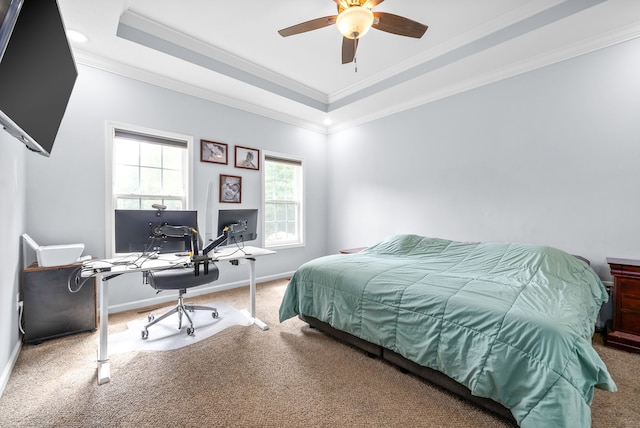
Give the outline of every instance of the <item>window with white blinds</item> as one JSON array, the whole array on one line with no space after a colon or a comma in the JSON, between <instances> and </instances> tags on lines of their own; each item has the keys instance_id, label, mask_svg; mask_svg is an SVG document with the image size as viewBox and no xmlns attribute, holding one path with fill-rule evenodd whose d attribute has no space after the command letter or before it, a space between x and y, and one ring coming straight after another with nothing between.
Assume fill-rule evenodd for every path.
<instances>
[{"instance_id":1,"label":"window with white blinds","mask_svg":"<svg viewBox=\"0 0 640 428\"><path fill-rule=\"evenodd\" d=\"M113 191L114 209L152 209L153 204L161 204L172 210L186 209L187 202L188 174L187 156L188 152L188 142L155 135L151 135L116 129L113 144Z\"/></svg>"},{"instance_id":2,"label":"window with white blinds","mask_svg":"<svg viewBox=\"0 0 640 428\"><path fill-rule=\"evenodd\" d=\"M265 154L264 165L264 225L265 247L298 246L304 244L303 223L304 218L303 203L303 171L302 160Z\"/></svg>"},{"instance_id":3,"label":"window with white blinds","mask_svg":"<svg viewBox=\"0 0 640 428\"><path fill-rule=\"evenodd\" d=\"M114 210L119 209L140 209L151 210L153 204L163 204L170 210L180 210L189 209L192 202L193 137L174 133L111 122L107 122L107 129L105 159L106 186L105 191L105 222L106 246L105 250L107 257L114 256Z\"/></svg>"}]
</instances>

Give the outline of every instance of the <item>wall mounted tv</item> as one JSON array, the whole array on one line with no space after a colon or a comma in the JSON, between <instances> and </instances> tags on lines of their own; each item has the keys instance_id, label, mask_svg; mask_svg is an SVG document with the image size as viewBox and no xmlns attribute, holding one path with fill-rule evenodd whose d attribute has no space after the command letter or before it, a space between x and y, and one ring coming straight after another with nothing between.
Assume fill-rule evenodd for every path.
<instances>
[{"instance_id":1,"label":"wall mounted tv","mask_svg":"<svg viewBox=\"0 0 640 428\"><path fill-rule=\"evenodd\" d=\"M56 0L0 0L0 125L8 132L21 141L31 150L49 157L77 77L77 71L72 52L67 39L63 22Z\"/></svg>"}]
</instances>

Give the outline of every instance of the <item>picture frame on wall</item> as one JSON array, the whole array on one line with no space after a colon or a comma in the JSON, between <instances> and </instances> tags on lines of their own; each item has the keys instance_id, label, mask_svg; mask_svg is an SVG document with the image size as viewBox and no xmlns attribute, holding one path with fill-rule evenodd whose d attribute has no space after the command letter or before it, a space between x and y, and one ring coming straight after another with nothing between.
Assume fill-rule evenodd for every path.
<instances>
[{"instance_id":1,"label":"picture frame on wall","mask_svg":"<svg viewBox=\"0 0 640 428\"><path fill-rule=\"evenodd\" d=\"M200 158L201 162L205 162L228 165L228 145L225 143L216 142L207 140L201 140L201 156Z\"/></svg>"},{"instance_id":2,"label":"picture frame on wall","mask_svg":"<svg viewBox=\"0 0 640 428\"><path fill-rule=\"evenodd\" d=\"M241 146L235 146L235 168L241 168L255 170L259 170L260 166L260 150Z\"/></svg>"},{"instance_id":3,"label":"picture frame on wall","mask_svg":"<svg viewBox=\"0 0 640 428\"><path fill-rule=\"evenodd\" d=\"M219 203L241 203L242 181L242 177L230 175L220 174L220 184Z\"/></svg>"}]
</instances>

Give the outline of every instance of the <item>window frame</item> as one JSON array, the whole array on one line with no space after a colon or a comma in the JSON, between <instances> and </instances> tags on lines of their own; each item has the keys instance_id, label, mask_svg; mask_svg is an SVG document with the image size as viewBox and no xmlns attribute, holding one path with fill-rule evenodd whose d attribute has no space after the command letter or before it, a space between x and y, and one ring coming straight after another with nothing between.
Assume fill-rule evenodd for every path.
<instances>
[{"instance_id":1,"label":"window frame","mask_svg":"<svg viewBox=\"0 0 640 428\"><path fill-rule=\"evenodd\" d=\"M156 136L161 139L186 141L186 161L184 167L186 168L185 189L185 210L193 209L194 145L194 137L189 135L180 134L167 131L149 128L128 124L109 121L106 121L105 132L105 221L105 253L107 257L116 257L115 248L114 212L115 208L114 181L114 170L115 166L113 160L114 141L116 137L116 131L130 132L136 134L145 134L151 136Z\"/></svg>"},{"instance_id":2,"label":"window frame","mask_svg":"<svg viewBox=\"0 0 640 428\"><path fill-rule=\"evenodd\" d=\"M293 155L267 151L263 150L261 158L262 164L262 226L263 236L261 241L263 248L274 249L281 249L306 247L306 208L305 174L306 176L304 158ZM300 179L302 183L299 183L301 195L299 200L300 218L299 232L300 236L299 242L294 243L274 244L268 245L266 233L266 205L267 201L266 194L266 164L270 160L281 160L285 162L299 163L301 170Z\"/></svg>"}]
</instances>

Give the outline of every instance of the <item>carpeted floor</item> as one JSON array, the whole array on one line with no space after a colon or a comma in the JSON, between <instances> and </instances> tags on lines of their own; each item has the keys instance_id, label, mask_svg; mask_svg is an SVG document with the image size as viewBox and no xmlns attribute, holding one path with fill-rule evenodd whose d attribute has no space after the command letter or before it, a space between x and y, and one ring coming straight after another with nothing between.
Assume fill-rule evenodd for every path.
<instances>
[{"instance_id":1,"label":"carpeted floor","mask_svg":"<svg viewBox=\"0 0 640 428\"><path fill-rule=\"evenodd\" d=\"M96 340L99 333L84 333L48 341L38 345L25 344L0 402L0 427L207 427L211 426L232 427L369 427L378 426L403 427L506 427L510 424L421 380L311 329L296 318L281 324L277 321L279 304L287 281L276 281L258 285L257 315L271 327L265 332L254 326L233 326L190 346L168 351L134 351L111 355L111 382L99 387L96 381ZM640 422L640 355L607 348L595 341L594 345L608 366L619 387L619 393L609 393L596 390L593 406L593 427L637 427ZM221 301L240 309L249 307L248 288L241 288L192 299L199 303ZM110 316L110 334L125 331L130 321L146 317L146 313L133 311Z\"/></svg>"}]
</instances>

